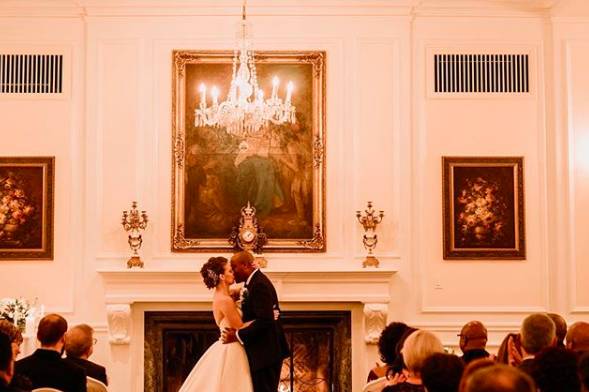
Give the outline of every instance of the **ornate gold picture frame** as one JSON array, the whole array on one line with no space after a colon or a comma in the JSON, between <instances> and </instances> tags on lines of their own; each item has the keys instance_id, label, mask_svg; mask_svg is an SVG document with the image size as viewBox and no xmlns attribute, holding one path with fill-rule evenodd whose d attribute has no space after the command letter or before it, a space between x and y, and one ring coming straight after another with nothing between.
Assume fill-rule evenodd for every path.
<instances>
[{"instance_id":1,"label":"ornate gold picture frame","mask_svg":"<svg viewBox=\"0 0 589 392\"><path fill-rule=\"evenodd\" d=\"M523 157L442 157L443 175L443 213L444 259L526 259L525 239Z\"/></svg>"},{"instance_id":2,"label":"ornate gold picture frame","mask_svg":"<svg viewBox=\"0 0 589 392\"><path fill-rule=\"evenodd\" d=\"M326 53L322 51L270 52L255 52L255 61L259 86L268 93L272 88L272 77L277 76L282 82L280 88L284 89L287 81L292 81L295 86L291 102L296 108L296 122L282 125L267 125L258 135L240 138L221 127L195 126L195 110L198 105L200 83L219 88L219 98L223 101L231 82L233 53L228 51L195 51L175 50L173 54L172 127L172 212L171 248L173 252L195 252L228 251L232 249L228 240L233 227L239 222L241 208L249 202L256 208L258 222L268 239L264 252L322 252L326 251L325 170L325 132L326 80L325 69Z\"/></svg>"},{"instance_id":3,"label":"ornate gold picture frame","mask_svg":"<svg viewBox=\"0 0 589 392\"><path fill-rule=\"evenodd\" d=\"M37 259L42 260L53 260L53 254L54 175L54 157L0 157L0 259L19 260Z\"/></svg>"}]
</instances>

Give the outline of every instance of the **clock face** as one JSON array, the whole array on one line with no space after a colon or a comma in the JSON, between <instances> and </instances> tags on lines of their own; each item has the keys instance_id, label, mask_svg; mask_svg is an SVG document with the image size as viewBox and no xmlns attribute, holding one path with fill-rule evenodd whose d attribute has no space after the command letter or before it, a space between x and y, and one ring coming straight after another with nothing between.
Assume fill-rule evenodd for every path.
<instances>
[{"instance_id":1,"label":"clock face","mask_svg":"<svg viewBox=\"0 0 589 392\"><path fill-rule=\"evenodd\" d=\"M255 233L251 230L247 229L249 230L244 230L241 235L241 237L243 241L248 243L253 241L255 237Z\"/></svg>"}]
</instances>

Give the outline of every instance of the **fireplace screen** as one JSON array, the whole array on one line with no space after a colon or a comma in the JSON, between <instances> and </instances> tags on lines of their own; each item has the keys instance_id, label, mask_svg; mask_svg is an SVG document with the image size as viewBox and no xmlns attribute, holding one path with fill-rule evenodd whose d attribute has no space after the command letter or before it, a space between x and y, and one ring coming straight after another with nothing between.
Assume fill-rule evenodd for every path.
<instances>
[{"instance_id":1,"label":"fireplace screen","mask_svg":"<svg viewBox=\"0 0 589 392\"><path fill-rule=\"evenodd\" d=\"M351 390L351 330L350 313L341 311L283 312L281 316L283 324L291 350L291 356L283 362L279 392L342 392ZM219 331L210 312L145 312L145 391L156 392L177 392L195 364L209 346L219 339Z\"/></svg>"}]
</instances>

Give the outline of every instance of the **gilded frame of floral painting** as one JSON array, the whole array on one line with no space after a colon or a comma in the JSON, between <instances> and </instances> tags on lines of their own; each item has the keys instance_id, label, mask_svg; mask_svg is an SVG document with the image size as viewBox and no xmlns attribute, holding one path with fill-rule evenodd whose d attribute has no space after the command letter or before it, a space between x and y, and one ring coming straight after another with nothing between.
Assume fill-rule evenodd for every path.
<instances>
[{"instance_id":1,"label":"gilded frame of floral painting","mask_svg":"<svg viewBox=\"0 0 589 392\"><path fill-rule=\"evenodd\" d=\"M219 100L224 100L231 80L233 52L174 50L172 56L173 64L172 87L172 207L171 252L196 252L229 251L233 248L228 240L240 217L240 211L249 201L256 208L258 221L268 239L263 252L326 252L325 161L326 55L325 51L256 51L255 58L259 86L269 95L274 74L280 78L279 96L284 97L286 81L292 80L295 86L292 101L296 109L296 124L264 126L262 137L239 138L224 128L195 125L195 110L201 98L197 88L203 83L220 88Z\"/></svg>"},{"instance_id":2,"label":"gilded frame of floral painting","mask_svg":"<svg viewBox=\"0 0 589 392\"><path fill-rule=\"evenodd\" d=\"M526 259L525 238L523 162L523 157L442 157L443 179L443 240L444 244L443 255L444 259L496 259L511 260Z\"/></svg>"},{"instance_id":3,"label":"gilded frame of floral painting","mask_svg":"<svg viewBox=\"0 0 589 392\"><path fill-rule=\"evenodd\" d=\"M13 260L26 260L30 259L47 260L53 260L53 225L54 203L54 157L0 157L0 259Z\"/></svg>"}]
</instances>

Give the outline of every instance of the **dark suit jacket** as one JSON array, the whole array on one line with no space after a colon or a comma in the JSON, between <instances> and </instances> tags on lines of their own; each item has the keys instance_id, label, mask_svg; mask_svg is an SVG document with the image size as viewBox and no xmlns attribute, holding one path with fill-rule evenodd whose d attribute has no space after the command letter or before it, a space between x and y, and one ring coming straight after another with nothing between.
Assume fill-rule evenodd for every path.
<instances>
[{"instance_id":1,"label":"dark suit jacket","mask_svg":"<svg viewBox=\"0 0 589 392\"><path fill-rule=\"evenodd\" d=\"M86 375L84 369L62 359L59 353L53 350L37 349L33 354L16 362L16 372L25 376L31 380L33 388L48 387L56 388L65 392L87 392L86 383Z\"/></svg>"},{"instance_id":2,"label":"dark suit jacket","mask_svg":"<svg viewBox=\"0 0 589 392\"><path fill-rule=\"evenodd\" d=\"M484 349L472 349L464 352L463 356L461 358L465 364L465 365L477 359L483 358L487 358L491 355Z\"/></svg>"},{"instance_id":3,"label":"dark suit jacket","mask_svg":"<svg viewBox=\"0 0 589 392\"><path fill-rule=\"evenodd\" d=\"M259 270L254 273L249 283L245 287L247 291L242 304L243 322L256 320L249 326L238 331L238 335L244 345L248 358L250 369L253 372L280 364L284 358L289 357L289 349L280 320L274 320L274 309L279 310L278 298L272 282Z\"/></svg>"},{"instance_id":4,"label":"dark suit jacket","mask_svg":"<svg viewBox=\"0 0 589 392\"><path fill-rule=\"evenodd\" d=\"M524 360L519 364L518 368L524 372L532 377L533 377L533 372L535 364L535 360L536 359L530 358Z\"/></svg>"},{"instance_id":5,"label":"dark suit jacket","mask_svg":"<svg viewBox=\"0 0 589 392\"><path fill-rule=\"evenodd\" d=\"M25 392L25 390L15 388L15 387L9 385L2 379L0 379L0 392ZM26 391L27 392L31 391L30 390Z\"/></svg>"},{"instance_id":6,"label":"dark suit jacket","mask_svg":"<svg viewBox=\"0 0 589 392\"><path fill-rule=\"evenodd\" d=\"M70 357L68 356L65 360L70 362L86 370L86 376L93 378L102 382L106 385L108 385L106 371L105 367L102 366L88 360L80 358Z\"/></svg>"}]
</instances>

